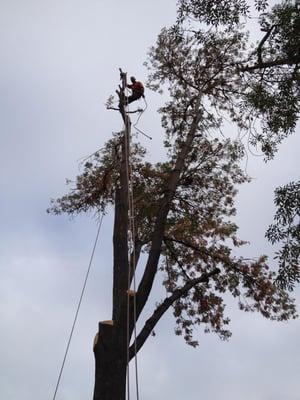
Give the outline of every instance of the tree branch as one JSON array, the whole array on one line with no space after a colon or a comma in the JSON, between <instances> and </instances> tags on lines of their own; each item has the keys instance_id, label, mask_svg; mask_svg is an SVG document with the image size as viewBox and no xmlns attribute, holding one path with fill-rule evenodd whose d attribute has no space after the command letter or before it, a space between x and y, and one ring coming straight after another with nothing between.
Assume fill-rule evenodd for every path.
<instances>
[{"instance_id":1,"label":"tree branch","mask_svg":"<svg viewBox=\"0 0 300 400\"><path fill-rule=\"evenodd\" d=\"M135 254L133 254L133 251L130 255L130 283L131 285L132 281L135 271L137 267L141 252L143 246L143 242L139 240L135 240L135 244L134 248ZM134 259L135 261L135 266L134 263Z\"/></svg>"},{"instance_id":2,"label":"tree branch","mask_svg":"<svg viewBox=\"0 0 300 400\"><path fill-rule=\"evenodd\" d=\"M255 64L251 66L247 65L243 67L239 67L238 70L240 72L251 72L257 70L266 68L270 68L276 66L292 65L300 63L300 56L293 58L288 58L273 60L268 61L261 63Z\"/></svg>"},{"instance_id":3,"label":"tree branch","mask_svg":"<svg viewBox=\"0 0 300 400\"><path fill-rule=\"evenodd\" d=\"M131 111L127 111L126 114L131 114L138 113L143 111L143 109L136 109L138 110ZM120 108L112 107L106 107L107 110L115 110L120 112Z\"/></svg>"},{"instance_id":4,"label":"tree branch","mask_svg":"<svg viewBox=\"0 0 300 400\"><path fill-rule=\"evenodd\" d=\"M135 340L137 341L130 346L129 353L130 359L134 358L135 352L139 351L145 342L160 319L173 303L189 291L193 287L200 283L207 282L209 278L219 273L220 273L220 269L216 268L214 270L208 273L203 273L200 277L193 279L188 282L182 287L174 291L172 295L166 298L156 309L153 313L151 317L147 320L144 326L139 334Z\"/></svg>"},{"instance_id":5,"label":"tree branch","mask_svg":"<svg viewBox=\"0 0 300 400\"><path fill-rule=\"evenodd\" d=\"M183 265L178 259L178 258L172 249L167 243L167 240L164 239L164 242L167 248L170 252L175 261L178 265L180 268L182 272L188 280L192 280L191 279L185 270Z\"/></svg>"},{"instance_id":6,"label":"tree branch","mask_svg":"<svg viewBox=\"0 0 300 400\"><path fill-rule=\"evenodd\" d=\"M176 189L177 188L181 173L184 167L186 159L191 147L194 138L197 131L199 122L202 114L199 112L200 100L200 96L195 106L195 115L185 142L182 146L177 158L174 168L170 173L166 192L162 199L156 218L154 230L152 236L149 254L144 273L138 288L137 297L137 318L138 318L149 296L157 270L161 251L161 247L165 230L166 221L170 208L171 202L174 197Z\"/></svg>"},{"instance_id":7,"label":"tree branch","mask_svg":"<svg viewBox=\"0 0 300 400\"><path fill-rule=\"evenodd\" d=\"M271 34L273 29L274 29L275 25L272 25L269 30L267 30L266 34L264 36L261 41L258 45L257 49L256 50L258 58L258 62L259 64L263 64L262 57L262 49L264 44Z\"/></svg>"}]
</instances>

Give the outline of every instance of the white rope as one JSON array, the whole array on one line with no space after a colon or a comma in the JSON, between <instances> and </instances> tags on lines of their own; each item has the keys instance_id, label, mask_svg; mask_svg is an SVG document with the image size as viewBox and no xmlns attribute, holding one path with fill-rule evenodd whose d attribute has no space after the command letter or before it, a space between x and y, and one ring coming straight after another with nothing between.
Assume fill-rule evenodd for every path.
<instances>
[{"instance_id":1,"label":"white rope","mask_svg":"<svg viewBox=\"0 0 300 400\"><path fill-rule=\"evenodd\" d=\"M129 219L129 243L130 241L129 251L128 284L127 303L127 392L128 400L130 400L129 360L129 348L130 344L129 331L130 317L129 319L130 303L130 294L129 294L131 283L131 270L130 255L132 252L132 259L133 269L132 273L133 277L134 301L134 339L135 343L134 347L135 357L135 372L136 394L137 400L139 400L138 371L138 369L136 339L137 335L136 330L136 282L135 269L136 265L135 248L135 214L134 207L133 184L133 173L131 159L131 147L129 129L129 123L128 116L129 106L127 102L124 108L125 108L125 148L126 174L128 193Z\"/></svg>"},{"instance_id":2,"label":"white rope","mask_svg":"<svg viewBox=\"0 0 300 400\"><path fill-rule=\"evenodd\" d=\"M128 118L127 113L128 109L128 105L129 104L125 104L124 108L125 112L125 120L124 135L125 157L125 163L126 175L128 195L128 204L130 203L129 198L129 156L128 151L129 147L128 128ZM127 400L130 400L130 383L129 354L129 350L130 340L129 333L130 335L129 328L130 321L129 314L130 309L129 296L129 292L127 291L127 333L126 331L127 337L127 369L126 367L127 373ZM128 275L127 290L130 290L130 277L131 273L130 266L130 260L129 258L128 271ZM129 232L131 232L130 219L129 217ZM124 92L126 89L126 79L124 87L125 85ZM125 101L127 102L125 95Z\"/></svg>"},{"instance_id":3,"label":"white rope","mask_svg":"<svg viewBox=\"0 0 300 400\"><path fill-rule=\"evenodd\" d=\"M132 175L133 177L132 170L132 166L130 162L129 167L129 171L131 178L130 183L131 189L130 187L131 197L130 207L131 219L132 242L132 255L133 273L133 277L134 299L134 336L135 368L135 374L136 388L136 392L137 400L139 400L139 396L138 375L138 370L137 349L137 345L136 341L137 335L136 324L137 320L136 313L136 277L135 270L136 266L135 247L135 220L134 201L133 190Z\"/></svg>"}]
</instances>

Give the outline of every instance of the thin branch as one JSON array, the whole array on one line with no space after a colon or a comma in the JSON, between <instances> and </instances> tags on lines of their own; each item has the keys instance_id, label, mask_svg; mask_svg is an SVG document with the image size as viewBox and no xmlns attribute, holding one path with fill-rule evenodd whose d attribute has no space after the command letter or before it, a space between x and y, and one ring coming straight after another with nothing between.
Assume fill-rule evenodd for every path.
<instances>
[{"instance_id":1,"label":"thin branch","mask_svg":"<svg viewBox=\"0 0 300 400\"><path fill-rule=\"evenodd\" d=\"M131 114L138 113L143 111L143 109L136 109L138 110L130 111L126 111L126 114ZM120 113L120 108L112 107L107 107L107 110L112 110L119 111Z\"/></svg>"},{"instance_id":2,"label":"thin branch","mask_svg":"<svg viewBox=\"0 0 300 400\"><path fill-rule=\"evenodd\" d=\"M174 74L178 79L179 80L188 86L193 88L194 89L198 92L199 90L199 88L185 78L181 72L182 71L177 71L173 62L169 61L167 57L164 57L165 65L169 68L170 72ZM172 55L173 57L175 56L173 55Z\"/></svg>"},{"instance_id":3,"label":"thin branch","mask_svg":"<svg viewBox=\"0 0 300 400\"><path fill-rule=\"evenodd\" d=\"M175 253L169 245L168 245L166 240L164 240L164 242L167 248L170 252L176 263L177 263L185 277L190 281L191 279L190 277L185 270L183 265L179 260Z\"/></svg>"}]
</instances>

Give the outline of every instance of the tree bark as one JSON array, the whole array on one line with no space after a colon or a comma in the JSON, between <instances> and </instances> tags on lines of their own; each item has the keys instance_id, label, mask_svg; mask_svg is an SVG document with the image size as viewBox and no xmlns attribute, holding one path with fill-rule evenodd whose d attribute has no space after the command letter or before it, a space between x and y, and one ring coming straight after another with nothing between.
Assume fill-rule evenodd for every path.
<instances>
[{"instance_id":1,"label":"tree bark","mask_svg":"<svg viewBox=\"0 0 300 400\"><path fill-rule=\"evenodd\" d=\"M120 168L120 188L116 189L115 200L115 216L113 240L114 257L113 276L113 305L112 316L113 320L99 323L99 328L98 333L95 339L94 349L95 361L95 378L94 395L93 400L126 400L126 387L127 355L129 338L127 332L127 314L128 310L127 306L128 270L129 266L128 253L128 184L126 174L126 163L128 163L125 148L126 145L124 135L122 141L122 162ZM132 315L132 307L129 307L129 315Z\"/></svg>"},{"instance_id":2,"label":"tree bark","mask_svg":"<svg viewBox=\"0 0 300 400\"><path fill-rule=\"evenodd\" d=\"M120 332L115 326L100 322L98 335L96 336L94 345L95 363L95 383L93 400L125 400L126 396L126 371L127 367L126 342L126 332Z\"/></svg>"},{"instance_id":3,"label":"tree bark","mask_svg":"<svg viewBox=\"0 0 300 400\"><path fill-rule=\"evenodd\" d=\"M113 240L113 255L114 259L113 272L113 294L112 321L100 322L94 345L95 365L95 383L93 400L126 400L126 379L129 341L131 336L133 323L132 318L132 304L127 305L128 293L129 269L128 248L129 208L128 186L129 166L129 158L130 120L121 101L124 90L126 86L126 76L121 75L123 85L121 94L118 93L120 98L120 112L124 121L125 127L122 139L122 157L119 174L119 182L120 186L116 189L115 198L115 214ZM126 316L129 312L129 318Z\"/></svg>"}]
</instances>

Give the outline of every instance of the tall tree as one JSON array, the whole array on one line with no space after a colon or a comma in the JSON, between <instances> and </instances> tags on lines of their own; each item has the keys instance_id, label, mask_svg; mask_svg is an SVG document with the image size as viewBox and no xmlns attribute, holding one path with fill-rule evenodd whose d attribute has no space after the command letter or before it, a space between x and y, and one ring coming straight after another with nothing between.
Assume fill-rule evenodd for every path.
<instances>
[{"instance_id":1,"label":"tall tree","mask_svg":"<svg viewBox=\"0 0 300 400\"><path fill-rule=\"evenodd\" d=\"M119 109L125 128L111 138L103 148L88 160L70 193L52 203L51 211L56 214L65 213L72 215L91 210L105 212L110 204L114 206L113 261L113 305L112 320L101 323L94 349L96 364L94 400L124 400L127 358L132 359L136 351L140 350L162 316L171 308L175 318L176 334L183 335L188 344L196 347L197 341L193 334L194 325L199 325L207 332L214 332L224 339L230 337L229 320L225 313L224 295L229 292L237 301L241 310L260 312L266 319L285 320L296 316L295 306L284 286L277 284L276 275L264 255L250 260L234 255L234 248L244 244L237 236L237 225L231 221L235 213L234 201L238 185L249 180L239 166L245 152L243 142L224 137L222 130L224 118L228 118L240 133L247 136L251 145L260 145L267 159L274 155L278 143L294 130L299 106L299 11L296 5L287 1L267 12L267 3L263 0L256 0L256 10L261 13L260 22L263 33L260 41L250 46L248 36L240 22L249 17L249 8L244 0L216 1L208 0L179 0L178 5L178 19L173 26L162 30L148 57L149 78L148 88L158 91L168 90L169 99L160 110L165 136L167 160L154 164L146 159L146 150L130 139L130 115L125 112L124 87L119 93L120 100ZM140 332L128 343L133 334L135 318L139 319L147 302L159 269L164 274L163 281L167 294L148 317ZM136 267L140 269L141 277L135 294L129 291ZM132 222L134 216L134 238L130 238Z\"/></svg>"}]
</instances>

